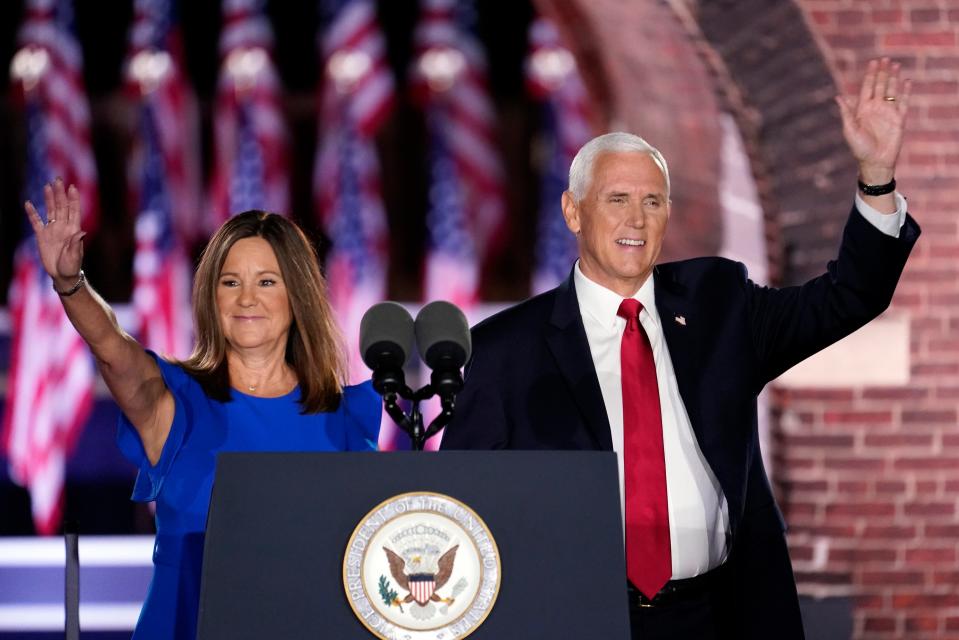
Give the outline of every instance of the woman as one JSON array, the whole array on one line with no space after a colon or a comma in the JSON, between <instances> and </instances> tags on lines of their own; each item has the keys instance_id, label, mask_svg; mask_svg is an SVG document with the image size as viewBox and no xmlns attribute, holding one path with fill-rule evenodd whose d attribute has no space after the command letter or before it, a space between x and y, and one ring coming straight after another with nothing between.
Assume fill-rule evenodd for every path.
<instances>
[{"instance_id":1,"label":"woman","mask_svg":"<svg viewBox=\"0 0 959 640\"><path fill-rule=\"evenodd\" d=\"M133 638L195 638L203 539L217 451L317 451L374 449L380 418L380 401L369 385L342 387L345 368L315 253L303 233L293 223L277 215L251 211L232 218L214 235L203 253L194 281L193 302L197 340L193 354L183 362L169 362L148 351L120 328L111 309L86 282L81 268L83 252L78 190L58 180L43 189L48 219L45 225L31 202L24 205L37 239L41 259L72 323L90 346L106 383L122 412L117 439L122 452L139 467L132 499L156 502L156 539L153 579Z\"/></svg>"}]
</instances>

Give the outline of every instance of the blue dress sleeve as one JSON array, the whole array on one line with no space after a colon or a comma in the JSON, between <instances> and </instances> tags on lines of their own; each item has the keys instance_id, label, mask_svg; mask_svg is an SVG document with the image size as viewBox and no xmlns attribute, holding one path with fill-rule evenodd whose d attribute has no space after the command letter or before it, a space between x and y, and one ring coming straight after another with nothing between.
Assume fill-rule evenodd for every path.
<instances>
[{"instance_id":1,"label":"blue dress sleeve","mask_svg":"<svg viewBox=\"0 0 959 640\"><path fill-rule=\"evenodd\" d=\"M368 451L377 449L377 441L382 415L382 401L379 395L373 389L370 381L358 385L348 386L344 388L342 401L346 435L346 451Z\"/></svg>"},{"instance_id":2,"label":"blue dress sleeve","mask_svg":"<svg viewBox=\"0 0 959 640\"><path fill-rule=\"evenodd\" d=\"M175 404L173 423L157 464L151 465L137 431L125 414L121 413L118 420L117 443L123 455L139 468L135 483L132 497L134 501L150 502L156 499L162 487L163 481L184 441L187 430L187 396L191 391L195 392L200 386L179 366L166 361L150 350L146 352L156 360L167 388L171 391Z\"/></svg>"}]
</instances>

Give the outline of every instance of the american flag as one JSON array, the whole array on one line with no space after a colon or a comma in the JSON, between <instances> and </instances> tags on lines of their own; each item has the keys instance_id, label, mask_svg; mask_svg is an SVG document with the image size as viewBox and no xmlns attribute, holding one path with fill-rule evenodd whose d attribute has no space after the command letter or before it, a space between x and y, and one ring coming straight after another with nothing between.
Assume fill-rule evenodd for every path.
<instances>
[{"instance_id":1,"label":"american flag","mask_svg":"<svg viewBox=\"0 0 959 640\"><path fill-rule=\"evenodd\" d=\"M326 266L331 301L350 349L350 376L353 384L370 378L370 370L363 364L358 348L360 319L368 308L387 296L388 227L381 197L379 167L374 135L389 113L394 97L394 82L385 56L385 42L376 20L375 5L371 0L325 0L320 6L327 24L320 45L324 74L321 88L323 104L313 182L317 211L321 212L324 229L332 243Z\"/></svg>"},{"instance_id":2,"label":"american flag","mask_svg":"<svg viewBox=\"0 0 959 640\"><path fill-rule=\"evenodd\" d=\"M156 133L155 142L162 154L166 188L177 234L188 241L205 239L201 215L202 211L199 112L195 98L184 75L182 38L176 24L176 0L134 0L134 22L130 32L129 52L126 64L126 84L128 92L138 100L142 108L150 108ZM130 167L131 205L138 209L142 198L138 191L144 170L143 166L150 154L145 139L141 136L137 141Z\"/></svg>"},{"instance_id":3,"label":"american flag","mask_svg":"<svg viewBox=\"0 0 959 640\"><path fill-rule=\"evenodd\" d=\"M129 86L140 96L140 129L130 179L132 195L138 214L135 231L136 243L133 302L140 340L147 347L165 355L182 358L188 355L192 346L190 307L190 267L176 223L179 218L182 229L198 226L186 224L197 212L196 189L192 181L197 175L196 138L179 129L194 120L194 102L180 75L179 57L172 24L172 6L168 0L136 0L127 75Z\"/></svg>"},{"instance_id":4,"label":"american flag","mask_svg":"<svg viewBox=\"0 0 959 640\"><path fill-rule=\"evenodd\" d=\"M214 141L215 163L210 191L212 216L209 232L216 228L232 215L250 209L259 209L287 214L289 209L289 191L287 167L287 135L280 106L280 83L272 58L273 32L264 12L265 0L223 0L224 24L220 40L220 52L223 59L215 104Z\"/></svg>"},{"instance_id":5,"label":"american flag","mask_svg":"<svg viewBox=\"0 0 959 640\"><path fill-rule=\"evenodd\" d=\"M503 174L496 143L496 115L487 88L485 53L471 29L472 2L453 0L423 0L420 18L414 34L414 45L417 53L412 73L414 89L423 103L430 136L430 209L427 222L430 234L429 253L427 258L425 291L427 299L446 299L460 306L470 306L477 298L481 266L494 252L503 236L505 221Z\"/></svg>"},{"instance_id":6,"label":"american flag","mask_svg":"<svg viewBox=\"0 0 959 640\"><path fill-rule=\"evenodd\" d=\"M135 230L136 246L133 301L141 342L147 347L165 355L182 358L188 356L192 347L191 315L190 310L191 269L182 244L176 235L172 213L172 201L167 190L164 157L159 145L155 114L149 104L144 104L141 113L141 133L145 156L139 188L140 200Z\"/></svg>"},{"instance_id":7,"label":"american flag","mask_svg":"<svg viewBox=\"0 0 959 640\"><path fill-rule=\"evenodd\" d=\"M554 25L545 18L539 17L531 23L529 40L530 48L526 61L527 88L533 97L541 102L542 125L536 150L541 170L540 208L532 289L534 294L550 289L566 278L577 255L575 236L566 227L561 208L561 197L567 186L569 166L578 149L590 139L590 101L577 69L573 56L564 46Z\"/></svg>"},{"instance_id":8,"label":"american flag","mask_svg":"<svg viewBox=\"0 0 959 640\"><path fill-rule=\"evenodd\" d=\"M61 519L65 461L92 409L94 378L93 362L86 346L67 319L59 299L41 265L33 233L26 225L24 237L16 251L14 276L9 295L13 339L9 389L3 419L3 437L12 479L30 490L34 525L40 535L54 534ZM44 183L58 176L80 188L84 230L93 229L97 218L96 173L90 146L88 106L83 88L81 52L72 32L72 12L69 2L53 0L30 0L27 4L27 16L18 36L21 47L13 59L12 74L24 102L27 130L26 197L36 204L43 220L47 218L42 191Z\"/></svg>"}]
</instances>

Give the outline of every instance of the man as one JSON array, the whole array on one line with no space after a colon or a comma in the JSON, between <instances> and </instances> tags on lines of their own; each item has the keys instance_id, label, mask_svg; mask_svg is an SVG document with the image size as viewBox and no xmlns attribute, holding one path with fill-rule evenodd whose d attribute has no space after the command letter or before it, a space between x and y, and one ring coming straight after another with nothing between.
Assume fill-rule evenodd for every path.
<instances>
[{"instance_id":1,"label":"man","mask_svg":"<svg viewBox=\"0 0 959 640\"><path fill-rule=\"evenodd\" d=\"M803 638L798 601L784 534L785 526L766 477L758 446L756 397L765 384L795 364L867 323L888 305L919 228L905 212L905 200L894 191L894 169L902 141L910 83L899 83L899 67L886 59L870 62L857 102L838 99L846 141L860 166L860 185L837 258L823 275L798 288L770 289L748 281L743 265L715 257L656 265L670 214L668 170L661 154L638 137L623 133L606 134L587 143L574 158L562 207L568 228L577 235L579 258L569 279L557 288L497 314L473 329L473 352L453 423L448 426L442 444L445 449L611 449L619 453L632 633L635 638Z\"/></svg>"}]
</instances>

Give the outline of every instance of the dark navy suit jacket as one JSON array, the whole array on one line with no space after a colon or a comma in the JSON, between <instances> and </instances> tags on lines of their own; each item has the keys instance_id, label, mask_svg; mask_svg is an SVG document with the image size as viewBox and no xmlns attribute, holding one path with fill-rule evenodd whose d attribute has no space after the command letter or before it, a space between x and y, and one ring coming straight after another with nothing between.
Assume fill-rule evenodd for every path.
<instances>
[{"instance_id":1,"label":"dark navy suit jacket","mask_svg":"<svg viewBox=\"0 0 959 640\"><path fill-rule=\"evenodd\" d=\"M826 273L800 286L777 289L759 286L748 279L744 265L723 258L705 258L662 264L654 269L656 303L679 388L700 448L721 485L729 505L731 544L727 564L734 583L731 601L744 638L802 638L802 630L795 584L784 536L785 525L766 476L759 449L756 397L765 385L792 366L871 321L888 306L909 253L919 234L919 227L909 215L898 239L881 233L853 209L845 228L838 257L829 263ZM442 439L443 449L612 449L610 427L582 321L572 276L561 286L494 315L472 329L473 355L466 369L465 386L457 400L455 417Z\"/></svg>"}]
</instances>

